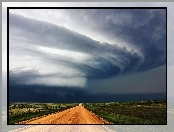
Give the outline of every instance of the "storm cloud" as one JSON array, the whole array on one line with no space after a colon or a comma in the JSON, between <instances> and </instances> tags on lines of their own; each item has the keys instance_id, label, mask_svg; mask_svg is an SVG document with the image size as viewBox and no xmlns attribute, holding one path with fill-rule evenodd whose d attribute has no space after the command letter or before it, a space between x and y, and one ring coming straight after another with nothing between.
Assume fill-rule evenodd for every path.
<instances>
[{"instance_id":1,"label":"storm cloud","mask_svg":"<svg viewBox=\"0 0 174 132\"><path fill-rule=\"evenodd\" d=\"M86 99L79 99L86 102L89 97L94 99L97 96L102 95L104 97L103 93L107 93L105 98L111 97L115 94L120 95L124 94L126 95L130 94L135 95L140 94L144 95L146 94L153 95L154 100L157 94L164 95L159 97L165 97L166 89L166 9L107 9L79 9L81 10L69 9L44 9L46 10L38 9L14 10L10 9L9 20L9 70L10 98L13 102L15 95L13 91L20 91L22 97L17 100L26 101L23 97L33 95L37 96L43 94L51 101L56 96L56 100L67 101L73 99L78 102L77 96L81 96ZM53 93L60 93L51 98L48 96L53 94ZM139 83L135 82L139 78ZM68 99L68 95L73 98Z\"/></svg>"}]
</instances>

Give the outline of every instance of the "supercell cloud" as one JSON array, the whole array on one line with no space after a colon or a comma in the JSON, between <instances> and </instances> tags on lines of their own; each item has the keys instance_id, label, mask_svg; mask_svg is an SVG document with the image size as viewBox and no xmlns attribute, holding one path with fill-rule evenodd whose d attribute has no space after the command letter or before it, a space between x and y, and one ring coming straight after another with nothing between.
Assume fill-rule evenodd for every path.
<instances>
[{"instance_id":1,"label":"supercell cloud","mask_svg":"<svg viewBox=\"0 0 174 132\"><path fill-rule=\"evenodd\" d=\"M166 90L166 10L148 9L130 10L132 9L86 9L82 10L66 9L44 9L46 10L38 9L14 10L10 9L9 18L9 83L10 101L44 101L52 102L53 100L62 101L101 101L100 98L110 98L117 94L117 96L130 94L137 95L149 95L147 99L158 99L164 97ZM31 95L36 99L25 99ZM18 94L20 95L15 99ZM40 98L37 100L36 97Z\"/></svg>"}]
</instances>

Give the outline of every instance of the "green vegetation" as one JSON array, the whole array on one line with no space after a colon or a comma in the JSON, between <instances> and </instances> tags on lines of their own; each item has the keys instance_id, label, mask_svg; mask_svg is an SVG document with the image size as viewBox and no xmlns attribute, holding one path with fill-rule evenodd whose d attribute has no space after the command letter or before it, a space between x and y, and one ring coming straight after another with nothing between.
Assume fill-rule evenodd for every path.
<instances>
[{"instance_id":1,"label":"green vegetation","mask_svg":"<svg viewBox=\"0 0 174 132\"><path fill-rule=\"evenodd\" d=\"M83 103L84 107L98 115L107 121L114 124L167 124L166 119L167 114L166 111L166 101L142 101L136 102L138 101L134 101L130 102L119 102L101 103Z\"/></svg>"},{"instance_id":2,"label":"green vegetation","mask_svg":"<svg viewBox=\"0 0 174 132\"><path fill-rule=\"evenodd\" d=\"M28 120L33 118L49 114L62 111L75 106L79 104L75 103L67 104L65 103L10 103L9 108L9 124L13 124L18 123L22 121Z\"/></svg>"}]
</instances>

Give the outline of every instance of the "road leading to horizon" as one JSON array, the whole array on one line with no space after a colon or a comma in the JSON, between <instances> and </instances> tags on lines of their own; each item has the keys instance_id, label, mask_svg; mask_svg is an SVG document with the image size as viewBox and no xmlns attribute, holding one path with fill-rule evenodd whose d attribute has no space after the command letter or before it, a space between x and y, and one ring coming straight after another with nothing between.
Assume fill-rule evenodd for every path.
<instances>
[{"instance_id":1,"label":"road leading to horizon","mask_svg":"<svg viewBox=\"0 0 174 132\"><path fill-rule=\"evenodd\" d=\"M109 124L109 123L105 121L101 118L97 116L93 113L88 110L82 106L81 102L78 106L70 108L70 109L65 110L61 112L56 113L42 117L38 119L33 120L29 121L31 120L24 122L19 123L21 124Z\"/></svg>"}]
</instances>

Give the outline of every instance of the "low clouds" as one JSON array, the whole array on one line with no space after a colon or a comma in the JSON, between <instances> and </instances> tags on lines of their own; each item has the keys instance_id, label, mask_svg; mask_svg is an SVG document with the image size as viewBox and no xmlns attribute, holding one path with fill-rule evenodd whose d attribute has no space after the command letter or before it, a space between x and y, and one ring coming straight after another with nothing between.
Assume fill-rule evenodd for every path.
<instances>
[{"instance_id":1,"label":"low clouds","mask_svg":"<svg viewBox=\"0 0 174 132\"><path fill-rule=\"evenodd\" d=\"M152 91L152 93L165 93L165 83L166 85L165 74L167 72L162 69L159 71L164 71L159 75L165 78L155 80L157 81L155 82L162 81L162 83L154 86L152 80L148 86L144 83L149 80L151 70L161 67L165 67L166 63L166 18L165 10L124 10L120 9L116 10L79 10L54 10L35 10L31 10L31 14L25 9L23 14L21 10L10 10L9 19L9 59L10 87L24 86L22 85L39 87L42 86L47 87L68 88L66 87L77 89L82 88L90 93L98 91L98 93L107 91L106 87L103 80L110 80L107 84L110 89L109 93L129 94L131 90L134 94L133 86L138 86L143 85L139 93L146 93L145 91L155 86ZM127 87L120 83L117 83L125 87L118 92L118 89L113 88L113 85L119 80L119 82L125 82L123 77L120 81L118 78L122 76L128 76L127 78L137 77L137 75L140 75L142 79L141 83L137 84L127 79L125 83ZM128 91L126 90L129 85L134 83ZM154 74L154 79L158 76ZM161 87L159 89L155 88L159 86ZM50 20L45 20L50 17Z\"/></svg>"}]
</instances>

